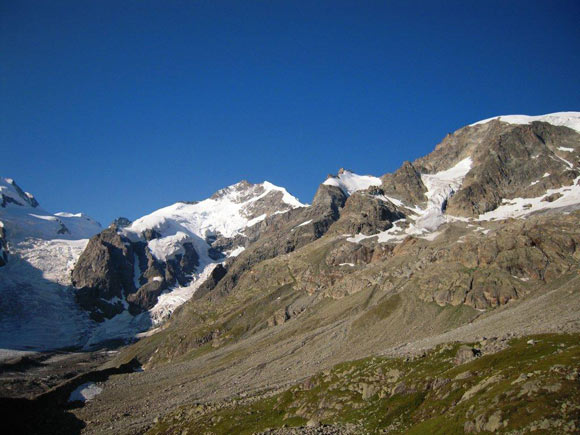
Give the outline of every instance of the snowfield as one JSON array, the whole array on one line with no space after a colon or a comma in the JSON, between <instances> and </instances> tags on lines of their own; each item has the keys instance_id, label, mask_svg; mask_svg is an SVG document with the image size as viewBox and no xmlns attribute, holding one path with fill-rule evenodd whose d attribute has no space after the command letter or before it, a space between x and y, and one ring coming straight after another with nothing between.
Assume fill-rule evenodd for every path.
<instances>
[{"instance_id":1,"label":"snowfield","mask_svg":"<svg viewBox=\"0 0 580 435\"><path fill-rule=\"evenodd\" d=\"M213 262L208 255L209 247L205 241L208 237L220 235L229 238L243 234L243 230L264 220L269 214L264 213L252 219L248 216L253 206L272 193L281 192L283 201L286 210L305 206L283 188L268 182L253 185L252 189L256 193L248 195L247 189L241 189L242 182L223 189L210 198L194 204L178 203L158 210L137 220L122 231L128 238L134 241L142 239L141 234L147 230L155 230L161 237L148 242L150 250L157 259L165 261L183 252L183 243L189 242L193 244L201 258L202 268L207 264Z\"/></svg>"},{"instance_id":2,"label":"snowfield","mask_svg":"<svg viewBox=\"0 0 580 435\"><path fill-rule=\"evenodd\" d=\"M461 186L464 178L472 167L472 158L466 158L450 169L434 174L422 174L421 178L428 190L425 195L428 199L427 206L423 209L416 207L412 209L408 208L412 213L407 221L403 220L395 222L390 229L370 236L359 234L347 237L347 241L354 243L359 243L364 240L376 237L379 243L401 243L408 235L412 235L429 240L435 239L440 233L436 231L443 223L455 221L477 222L513 218L520 218L536 213L554 209L580 209L580 177L576 178L571 185L553 189L549 189L543 194L537 197L504 199L502 204L494 210L485 213L474 219L448 215L444 213L444 204ZM399 206L404 206L400 201L396 204L391 198L383 197ZM535 180L530 186L537 184L540 180ZM543 177L549 177L550 173L545 173ZM410 224L404 229L404 223Z\"/></svg>"},{"instance_id":3,"label":"snowfield","mask_svg":"<svg viewBox=\"0 0 580 435\"><path fill-rule=\"evenodd\" d=\"M549 123L556 126L564 126L572 129L580 133L580 112L570 112L559 112L543 115L534 116L522 115L510 115L498 116L482 120L469 125L472 126L483 124L496 119L511 124L529 124L537 121Z\"/></svg>"},{"instance_id":4,"label":"snowfield","mask_svg":"<svg viewBox=\"0 0 580 435\"><path fill-rule=\"evenodd\" d=\"M210 198L194 203L180 202L160 209L140 218L119 232L133 242L145 242L155 259L165 262L185 252L184 244L191 243L199 257L199 264L187 286L176 286L164 291L153 308L134 317L126 310L111 319L96 324L77 304L70 274L90 238L102 230L100 223L81 213L51 213L42 209L32 194L24 191L10 178L0 178L0 226L6 233L7 248L0 247L7 255L7 264L0 268L0 355L17 351L46 350L73 346L88 349L109 339L132 339L139 333L158 326L173 314L176 309L191 298L219 263L244 253L245 231L271 216L306 206L283 188L266 181L260 184L241 182L220 190ZM455 221L471 222L473 227L485 234L491 230L476 226L478 222L524 217L530 214L555 209L570 210L580 208L580 176L571 185L548 190L539 197L507 199L496 209L472 219L445 214L446 203L462 186L473 165L472 159L467 157L448 169L432 174L422 174L421 179L427 190L425 202L410 207L398 199L381 194L375 197L406 210L407 218L394 222L392 228L370 236L362 234L345 235L347 241L357 244L374 237L380 243L400 243L410 235L432 241L441 234L440 225ZM495 119L512 124L529 124L538 120L580 132L580 112L560 112L538 116L513 115L493 117L470 125L480 125ZM338 187L347 195L382 184L381 179L370 175L360 175L341 169L337 176L330 176L322 184ZM563 171L575 166L574 148L555 147L551 157L560 163ZM218 237L233 239L223 257L217 260L215 255L210 255L210 244ZM96 385L85 385L74 393L76 400L89 400L100 392ZM135 286L139 287L138 277L142 272L135 260ZM311 219L297 225L292 230L313 223ZM355 267L354 263L340 263L340 267ZM535 180L529 186L535 186L541 180ZM127 308L127 301L117 299Z\"/></svg>"},{"instance_id":5,"label":"snowfield","mask_svg":"<svg viewBox=\"0 0 580 435\"><path fill-rule=\"evenodd\" d=\"M5 230L8 244L8 263L0 269L0 349L50 349L69 346L80 346L86 339L87 332L92 323L85 312L81 311L76 303L70 280L71 270L91 237L102 229L99 223L84 214L62 213L52 214L42 209L31 194L20 189L12 179L0 178L0 192L3 202L0 212L0 221Z\"/></svg>"},{"instance_id":6,"label":"snowfield","mask_svg":"<svg viewBox=\"0 0 580 435\"><path fill-rule=\"evenodd\" d=\"M428 231L434 231L447 220L444 214L444 204L461 186L464 178L470 170L472 165L472 159L468 157L449 169L432 175L428 174L422 174L421 178L427 189L426 195L428 199L428 203L426 208L418 217L415 221L415 229L418 234Z\"/></svg>"},{"instance_id":7,"label":"snowfield","mask_svg":"<svg viewBox=\"0 0 580 435\"><path fill-rule=\"evenodd\" d=\"M70 286L70 271L89 240L84 239L76 240L59 240L27 239L17 243L10 243L10 255L8 263L0 269L0 348L11 349L33 349L40 350L82 345L92 324L87 314L77 306L74 296L74 291Z\"/></svg>"},{"instance_id":8,"label":"snowfield","mask_svg":"<svg viewBox=\"0 0 580 435\"><path fill-rule=\"evenodd\" d=\"M548 189L545 194L532 198L524 198L504 199L502 205L495 209L479 216L479 221L497 220L523 217L530 214L552 209L568 207L580 207L580 177L577 177L571 186L566 186L555 189ZM545 199L555 194L562 196L550 202Z\"/></svg>"}]
</instances>

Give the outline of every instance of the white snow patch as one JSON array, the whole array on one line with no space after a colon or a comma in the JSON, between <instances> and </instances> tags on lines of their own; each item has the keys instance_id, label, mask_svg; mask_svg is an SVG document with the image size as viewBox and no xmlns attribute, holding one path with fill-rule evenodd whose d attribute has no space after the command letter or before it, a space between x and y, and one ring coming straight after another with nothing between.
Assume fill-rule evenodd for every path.
<instances>
[{"instance_id":1,"label":"white snow patch","mask_svg":"<svg viewBox=\"0 0 580 435\"><path fill-rule=\"evenodd\" d=\"M531 181L530 186L534 186L535 184L539 183L540 180L537 180L532 182Z\"/></svg>"},{"instance_id":2,"label":"white snow patch","mask_svg":"<svg viewBox=\"0 0 580 435\"><path fill-rule=\"evenodd\" d=\"M190 241L190 237L184 232L178 230L175 234L152 240L148 242L148 246L151 252L157 259L165 262L166 261L173 258L178 254L183 254L184 252L183 244Z\"/></svg>"},{"instance_id":3,"label":"white snow patch","mask_svg":"<svg viewBox=\"0 0 580 435\"><path fill-rule=\"evenodd\" d=\"M241 246L239 246L231 251L230 253L229 251L228 257L236 257L242 253L245 249L245 247Z\"/></svg>"},{"instance_id":4,"label":"white snow patch","mask_svg":"<svg viewBox=\"0 0 580 435\"><path fill-rule=\"evenodd\" d=\"M267 214L263 214L259 216L248 221L246 225L246 227L250 227L253 226L258 223L263 221L267 216Z\"/></svg>"},{"instance_id":5,"label":"white snow patch","mask_svg":"<svg viewBox=\"0 0 580 435\"><path fill-rule=\"evenodd\" d=\"M356 265L353 263L340 263L339 266L348 266L353 267Z\"/></svg>"},{"instance_id":6,"label":"white snow patch","mask_svg":"<svg viewBox=\"0 0 580 435\"><path fill-rule=\"evenodd\" d=\"M548 189L545 194L538 197L530 198L516 198L508 200L504 200L504 204L493 210L479 216L479 220L497 220L511 218L521 217L540 210L554 209L564 207L576 205L580 204L580 177L577 177L573 182L572 186L568 186L552 189ZM544 198L555 193L561 193L561 197L551 202L543 201Z\"/></svg>"},{"instance_id":7,"label":"white snow patch","mask_svg":"<svg viewBox=\"0 0 580 435\"><path fill-rule=\"evenodd\" d=\"M558 147L558 150L565 152L574 152L575 150L573 148L563 147Z\"/></svg>"},{"instance_id":8,"label":"white snow patch","mask_svg":"<svg viewBox=\"0 0 580 435\"><path fill-rule=\"evenodd\" d=\"M299 227L304 226L310 224L313 220L311 219L309 220L304 222L296 226Z\"/></svg>"},{"instance_id":9,"label":"white snow patch","mask_svg":"<svg viewBox=\"0 0 580 435\"><path fill-rule=\"evenodd\" d=\"M390 202L396 206L401 207L405 207L404 203L400 200L389 196L383 195L381 195L377 198Z\"/></svg>"},{"instance_id":10,"label":"white snow patch","mask_svg":"<svg viewBox=\"0 0 580 435\"><path fill-rule=\"evenodd\" d=\"M572 163L561 157L557 155L555 155L556 157L570 168L572 168L575 166Z\"/></svg>"},{"instance_id":11,"label":"white snow patch","mask_svg":"<svg viewBox=\"0 0 580 435\"><path fill-rule=\"evenodd\" d=\"M365 190L372 186L380 186L382 183L380 178L367 175L359 175L347 170L342 170L337 177L328 177L322 184L338 187L347 195L351 195L353 193L360 190Z\"/></svg>"},{"instance_id":12,"label":"white snow patch","mask_svg":"<svg viewBox=\"0 0 580 435\"><path fill-rule=\"evenodd\" d=\"M379 243L385 243L390 242L399 243L406 238L408 234L398 226L403 221L396 221L391 228L385 231L372 235L368 236L363 234L358 234L354 236L346 238L346 240L353 243L359 243L363 240L372 238L376 236Z\"/></svg>"},{"instance_id":13,"label":"white snow patch","mask_svg":"<svg viewBox=\"0 0 580 435\"><path fill-rule=\"evenodd\" d=\"M373 237L375 237L379 234L377 234L370 236L365 235L361 233L351 236L349 234L346 240L349 242L354 243L359 243L363 240Z\"/></svg>"},{"instance_id":14,"label":"white snow patch","mask_svg":"<svg viewBox=\"0 0 580 435\"><path fill-rule=\"evenodd\" d=\"M564 126L572 129L580 133L580 112L558 112L549 114L536 116L520 115L516 115L498 116L482 120L469 125L473 126L486 123L496 119L502 122L505 122L511 124L522 124L526 125L536 121L546 122L556 126Z\"/></svg>"},{"instance_id":15,"label":"white snow patch","mask_svg":"<svg viewBox=\"0 0 580 435\"><path fill-rule=\"evenodd\" d=\"M93 399L104 390L93 382L89 382L81 385L71 393L69 397L68 402L72 402L79 401L84 402L89 401Z\"/></svg>"},{"instance_id":16,"label":"white snow patch","mask_svg":"<svg viewBox=\"0 0 580 435\"><path fill-rule=\"evenodd\" d=\"M549 177L551 174L547 172L543 175L543 178Z\"/></svg>"},{"instance_id":17,"label":"white snow patch","mask_svg":"<svg viewBox=\"0 0 580 435\"><path fill-rule=\"evenodd\" d=\"M199 267L202 271L193 275L192 280L189 285L183 287L179 286L165 290L159 297L155 306L148 311L135 316L131 315L127 310L97 325L90 333L90 337L86 342L84 348L88 349L97 344L108 339L113 338L132 340L142 335L143 332L160 325L164 321L171 316L175 309L190 299L196 291L209 276L218 263L212 261L210 262L201 263ZM164 278L154 276L153 281L160 281Z\"/></svg>"},{"instance_id":18,"label":"white snow patch","mask_svg":"<svg viewBox=\"0 0 580 435\"><path fill-rule=\"evenodd\" d=\"M137 333L147 330L151 327L153 321L149 318L148 311L135 316L131 315L128 311L124 311L110 319L107 319L101 323L95 325L89 332L90 335L84 344L83 349L90 350L93 346L103 342L112 338L118 339L129 340L134 339Z\"/></svg>"},{"instance_id":19,"label":"white snow patch","mask_svg":"<svg viewBox=\"0 0 580 435\"><path fill-rule=\"evenodd\" d=\"M18 204L8 202L5 207L0 207L0 218L3 222L8 234L9 241L16 243L30 237L40 239L65 239L74 240L90 238L102 230L101 225L93 219L81 213L74 214L64 212L53 214L43 209L39 206L32 207L34 196L21 191L14 183L12 179L0 177L0 194L17 202Z\"/></svg>"}]
</instances>

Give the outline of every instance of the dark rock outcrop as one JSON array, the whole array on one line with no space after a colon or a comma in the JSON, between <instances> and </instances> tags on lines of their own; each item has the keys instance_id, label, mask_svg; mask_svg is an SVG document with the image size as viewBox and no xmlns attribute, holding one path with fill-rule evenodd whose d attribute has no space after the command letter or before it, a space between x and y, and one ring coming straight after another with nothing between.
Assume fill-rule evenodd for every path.
<instances>
[{"instance_id":1,"label":"dark rock outcrop","mask_svg":"<svg viewBox=\"0 0 580 435\"><path fill-rule=\"evenodd\" d=\"M333 234L356 234L361 233L367 235L371 235L388 229L392 227L392 223L406 216L391 202L381 198L383 191L378 188L371 188L373 194L361 191L353 193L347 200L340 214L340 218L332 227Z\"/></svg>"},{"instance_id":2,"label":"dark rock outcrop","mask_svg":"<svg viewBox=\"0 0 580 435\"><path fill-rule=\"evenodd\" d=\"M399 169L393 173L386 174L381 177L382 183L382 188L386 194L394 197L403 201L407 204L415 204L420 203L426 200L425 193L427 190L422 181L420 173L412 163L405 161Z\"/></svg>"},{"instance_id":3,"label":"dark rock outcrop","mask_svg":"<svg viewBox=\"0 0 580 435\"><path fill-rule=\"evenodd\" d=\"M441 151L463 146L464 150L472 148L470 141L477 137L478 146L471 150L473 165L471 171L467 174L462 187L449 201L447 209L449 214L464 216L476 216L497 208L504 199L539 196L548 189L571 185L580 172L576 169L569 168L565 160L559 155L561 146L573 149L580 143L580 135L573 130L554 126L543 122L535 122L529 125L515 125L492 121L489 126L476 126L464 128L442 143ZM573 160L577 152L565 157ZM429 155L423 161L429 160Z\"/></svg>"},{"instance_id":4,"label":"dark rock outcrop","mask_svg":"<svg viewBox=\"0 0 580 435\"><path fill-rule=\"evenodd\" d=\"M197 298L209 293L208 297L212 299L221 297L228 294L236 285L241 276L254 265L268 259L292 252L323 236L339 217L347 199L346 195L339 187L321 184L310 207L291 209L284 213L273 215L258 224L246 229L248 248L233 260L226 273L218 284L210 281L204 286L203 291L198 292Z\"/></svg>"},{"instance_id":5,"label":"dark rock outcrop","mask_svg":"<svg viewBox=\"0 0 580 435\"><path fill-rule=\"evenodd\" d=\"M191 243L183 243L183 253L178 254L164 262L157 260L148 248L146 243L141 241L133 242L116 231L116 227L112 226L91 239L73 270L72 283L78 289L76 295L79 303L83 309L90 311L93 319L100 321L118 314L124 310L123 300L129 302L129 310L133 314L152 308L156 303L160 294L169 287L178 284L185 287L191 280L191 276L199 264L199 256ZM142 236L148 241L160 237L155 230L147 230Z\"/></svg>"},{"instance_id":6,"label":"dark rock outcrop","mask_svg":"<svg viewBox=\"0 0 580 435\"><path fill-rule=\"evenodd\" d=\"M198 289L194 294L194 298L198 299L206 295L210 291L214 289L220 281L227 273L227 269L222 264L218 264L213 270L210 275L202 285Z\"/></svg>"},{"instance_id":7,"label":"dark rock outcrop","mask_svg":"<svg viewBox=\"0 0 580 435\"><path fill-rule=\"evenodd\" d=\"M82 308L91 312L91 316L94 320L101 321L105 318L110 318L124 310L121 301L136 290L133 280L134 261L135 255L133 247L129 240L119 234L113 229L109 228L92 238L79 258L72 272L72 284L78 288L76 294L77 300ZM118 298L113 302L109 302L114 298Z\"/></svg>"},{"instance_id":8,"label":"dark rock outcrop","mask_svg":"<svg viewBox=\"0 0 580 435\"><path fill-rule=\"evenodd\" d=\"M0 222L0 267L4 266L7 263L8 259L8 249L6 237L6 232L4 228Z\"/></svg>"},{"instance_id":9,"label":"dark rock outcrop","mask_svg":"<svg viewBox=\"0 0 580 435\"><path fill-rule=\"evenodd\" d=\"M121 229L130 226L132 223L132 221L125 217L117 217L111 224L111 226L113 226L118 229Z\"/></svg>"}]
</instances>

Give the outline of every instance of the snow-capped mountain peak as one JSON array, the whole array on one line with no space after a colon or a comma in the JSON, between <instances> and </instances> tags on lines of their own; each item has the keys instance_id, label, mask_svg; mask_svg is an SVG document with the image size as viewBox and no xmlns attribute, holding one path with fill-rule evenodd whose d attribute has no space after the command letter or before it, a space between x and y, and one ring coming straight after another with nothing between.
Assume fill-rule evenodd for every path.
<instances>
[{"instance_id":1,"label":"snow-capped mountain peak","mask_svg":"<svg viewBox=\"0 0 580 435\"><path fill-rule=\"evenodd\" d=\"M87 239L102 230L101 226L98 222L86 215L81 213L74 214L65 212L51 213L41 208L34 196L20 188L13 179L0 177L0 193L1 197L0 210L0 219L4 224L9 241L23 240L30 237L40 238L45 240L58 239L68 239L72 240Z\"/></svg>"},{"instance_id":2,"label":"snow-capped mountain peak","mask_svg":"<svg viewBox=\"0 0 580 435\"><path fill-rule=\"evenodd\" d=\"M338 187L348 196L357 191L361 190L365 190L372 186L380 186L382 183L380 178L368 175L359 175L349 170L344 169L340 169L337 176L329 176L322 184Z\"/></svg>"},{"instance_id":3,"label":"snow-capped mountain peak","mask_svg":"<svg viewBox=\"0 0 580 435\"><path fill-rule=\"evenodd\" d=\"M123 331L130 333L142 327L140 321L152 321L155 325L171 314L175 308L188 300L217 265L225 260L226 256L233 257L241 253L250 240L244 231L272 215L305 206L283 188L268 182L256 184L242 181L218 191L209 198L198 202L179 202L153 212L122 228L116 226L112 228L117 234L104 235L119 245L129 249L124 257L116 260L118 269L132 269L134 283L111 299L109 295L98 293L101 289L98 279L94 281L93 262L99 261L101 249L108 249L97 237L91 241L73 271L73 283L85 294L84 287L95 285L99 296L94 301L92 289L88 294L86 308L98 312L98 306L104 302L114 305L117 299L126 296L128 301L139 306L144 312L135 318L126 311L112 317L108 316L94 332L93 339L98 341L109 336L112 329L117 334Z\"/></svg>"},{"instance_id":4,"label":"snow-capped mountain peak","mask_svg":"<svg viewBox=\"0 0 580 435\"><path fill-rule=\"evenodd\" d=\"M155 230L162 238L187 235L205 239L209 236L233 237L241 233L246 227L254 225L263 220L269 215L305 206L283 188L268 182L254 184L243 181L220 190L209 198L199 202L191 203L179 202L156 211L137 220L123 231L130 238L140 237L145 230ZM164 258L172 253L159 251L155 253Z\"/></svg>"},{"instance_id":5,"label":"snow-capped mountain peak","mask_svg":"<svg viewBox=\"0 0 580 435\"><path fill-rule=\"evenodd\" d=\"M11 206L29 207L34 208L40 206L32 194L24 191L17 185L13 179L9 178L0 177L0 207L5 208Z\"/></svg>"}]
</instances>

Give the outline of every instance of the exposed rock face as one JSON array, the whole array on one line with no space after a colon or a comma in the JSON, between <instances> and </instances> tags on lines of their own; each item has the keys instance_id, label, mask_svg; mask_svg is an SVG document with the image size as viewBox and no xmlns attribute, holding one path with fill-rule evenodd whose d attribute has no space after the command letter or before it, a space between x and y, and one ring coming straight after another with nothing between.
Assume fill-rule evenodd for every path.
<instances>
[{"instance_id":1,"label":"exposed rock face","mask_svg":"<svg viewBox=\"0 0 580 435\"><path fill-rule=\"evenodd\" d=\"M200 287L194 295L195 298L200 298L216 287L219 282L226 274L227 270L222 264L218 264L213 270L208 278Z\"/></svg>"},{"instance_id":2,"label":"exposed rock face","mask_svg":"<svg viewBox=\"0 0 580 435\"><path fill-rule=\"evenodd\" d=\"M293 207L284 201L285 191L274 189L268 189L270 183L253 184L243 179L242 181L236 184L220 190L209 198L213 200L219 200L226 197L231 198L235 198L233 201L238 204L242 204L247 203L243 207L242 214L249 219L255 219L265 214L267 215L291 209Z\"/></svg>"},{"instance_id":3,"label":"exposed rock face","mask_svg":"<svg viewBox=\"0 0 580 435\"><path fill-rule=\"evenodd\" d=\"M6 232L4 228L0 222L0 267L4 266L8 260L8 250L6 238Z\"/></svg>"},{"instance_id":4,"label":"exposed rock face","mask_svg":"<svg viewBox=\"0 0 580 435\"><path fill-rule=\"evenodd\" d=\"M311 207L294 209L281 214L274 215L255 226L247 229L245 234L249 236L248 240L251 244L245 251L228 266L228 273L223 275L219 281L215 280L207 282L202 291L197 294L198 298L217 287L217 291L210 294L210 298L218 298L228 294L236 285L242 274L258 263L268 259L292 252L319 238L327 232L331 226L340 216L340 211L346 202L347 196L340 188L333 186L321 185L316 194Z\"/></svg>"},{"instance_id":5,"label":"exposed rock face","mask_svg":"<svg viewBox=\"0 0 580 435\"><path fill-rule=\"evenodd\" d=\"M171 285L187 285L191 279L191 275L199 263L199 257L191 243L184 243L184 253L176 255L165 263L159 262L151 253L144 242L132 242L117 232L115 227L111 227L91 239L73 270L72 283L77 289L77 299L82 307L90 312L93 319L100 321L118 314L124 310L123 301L129 302L129 309L134 314L153 307L161 293ZM157 235L153 230L144 235L146 240L154 239Z\"/></svg>"},{"instance_id":6,"label":"exposed rock face","mask_svg":"<svg viewBox=\"0 0 580 435\"><path fill-rule=\"evenodd\" d=\"M496 121L466 127L446 137L430 154L381 177L361 176L343 170L319 187L311 206L306 208L284 190L268 183L252 184L245 181L221 190L204 202L175 204L133 222L119 217L108 231L92 240L73 271L73 283L79 288L78 301L100 321L128 308L134 313L153 308L162 292L173 286L187 286L194 275L213 262L224 261L198 289L193 303L208 309L245 298L241 294L277 291L289 300L251 321L244 319L244 331L289 322L317 301L344 299L367 290L410 295L421 303L438 308L452 306L475 312L506 305L535 291L533 285L547 285L578 267L578 233L570 225L570 218L552 216L487 225L479 216L519 197L531 198L547 194L542 203L557 204L567 193L545 191L572 185L580 174L580 135L574 130L541 122L519 125ZM63 220L57 234L69 234L68 221ZM484 224L486 233L476 233L471 227ZM225 329L234 329L239 321L233 319ZM457 176L456 166L465 171ZM571 204L568 212L580 206ZM441 172L449 178L437 178Z\"/></svg>"},{"instance_id":7,"label":"exposed rock face","mask_svg":"<svg viewBox=\"0 0 580 435\"><path fill-rule=\"evenodd\" d=\"M361 191L355 193L348 198L341 212L340 220L333 225L332 230L333 234L356 234L360 233L369 235L392 228L392 222L396 221L405 217L403 213L392 203L381 198L383 191L377 188L371 188L373 194Z\"/></svg>"},{"instance_id":8,"label":"exposed rock face","mask_svg":"<svg viewBox=\"0 0 580 435\"><path fill-rule=\"evenodd\" d=\"M412 163L405 161L401 167L395 172L390 174L386 174L381 178L383 183L382 187L385 193L396 198L403 200L405 203L412 204L421 203L427 199L424 195L427 190L421 179L420 173Z\"/></svg>"},{"instance_id":9,"label":"exposed rock face","mask_svg":"<svg viewBox=\"0 0 580 435\"><path fill-rule=\"evenodd\" d=\"M112 222L111 226L113 226L119 229L121 229L131 225L132 221L125 217L118 217Z\"/></svg>"},{"instance_id":10,"label":"exposed rock face","mask_svg":"<svg viewBox=\"0 0 580 435\"><path fill-rule=\"evenodd\" d=\"M99 322L105 318L110 318L124 310L121 300L136 290L133 281L134 260L135 256L133 248L128 240L122 237L113 229L107 229L91 239L85 250L80 257L72 272L72 283L77 289L77 299L82 308L91 312L91 317ZM115 298L115 302L106 302Z\"/></svg>"},{"instance_id":11,"label":"exposed rock face","mask_svg":"<svg viewBox=\"0 0 580 435\"><path fill-rule=\"evenodd\" d=\"M471 170L467 175L460 190L447 203L447 213L460 216L477 216L498 207L504 198L531 197L538 196L551 188L571 185L580 172L574 165L580 156L580 133L567 128L555 126L542 122L535 122L529 125L519 125L507 124L496 120L485 124L466 127L445 138L431 154L414 162L415 166L426 172L436 172L470 155L474 162ZM575 150L567 153L561 149Z\"/></svg>"},{"instance_id":12,"label":"exposed rock face","mask_svg":"<svg viewBox=\"0 0 580 435\"><path fill-rule=\"evenodd\" d=\"M461 345L457 351L454 361L455 365L460 365L470 361L482 355L481 350L480 350L471 346L465 345Z\"/></svg>"},{"instance_id":13,"label":"exposed rock face","mask_svg":"<svg viewBox=\"0 0 580 435\"><path fill-rule=\"evenodd\" d=\"M313 200L312 206L321 210L326 214L330 215L334 220L338 219L340 210L345 204L347 197L345 193L340 188L322 184L318 189Z\"/></svg>"},{"instance_id":14,"label":"exposed rock face","mask_svg":"<svg viewBox=\"0 0 580 435\"><path fill-rule=\"evenodd\" d=\"M153 364L174 358L209 340L219 329L219 347L230 341L240 341L266 328L285 330L283 339L332 324L338 334L351 334L359 339L377 324L383 329L401 325L413 325L414 330L398 330L402 334L427 334L446 331L495 309L509 310L512 301L535 296L575 276L580 267L580 234L576 224L579 216L572 202L565 214L555 211L500 221L469 219L504 204L504 199L547 195L544 203L555 204L568 193L548 194L545 189L567 186L577 177L580 137L575 131L543 123L520 125L493 122L467 127L446 137L431 154L412 163L406 162L397 172L381 177L382 185L342 190L337 176L336 182L320 186L311 207L294 209L268 217L230 239L217 237L209 242L223 251L244 245L245 250L216 269L190 302L173 317L162 344L154 344L159 351L151 360ZM433 228L416 224L430 208L436 208Z\"/></svg>"},{"instance_id":15,"label":"exposed rock face","mask_svg":"<svg viewBox=\"0 0 580 435\"><path fill-rule=\"evenodd\" d=\"M75 286L82 287L77 293L84 309L89 309L98 320L117 314L128 301L128 309L134 314L153 308L162 292L174 286L187 286L203 268L215 261L225 261L226 254L236 248L247 246L260 238L263 232L274 232L275 222L287 222L289 216L296 217L300 215L301 204L283 189L268 183L254 184L243 181L217 192L209 200L189 203L178 203L142 218L133 223L124 218L116 219L109 229L100 236L91 240L84 255L76 265L73 276ZM225 275L225 269L220 265L213 272L209 281L203 286L199 294L203 294ZM112 301L120 309L106 310L106 315L98 314L104 311L103 300ZM279 252L277 244L272 255L272 245L256 256L275 255ZM96 255L102 251L109 255ZM104 291L112 285L113 290ZM249 261L256 261L254 256Z\"/></svg>"}]
</instances>

